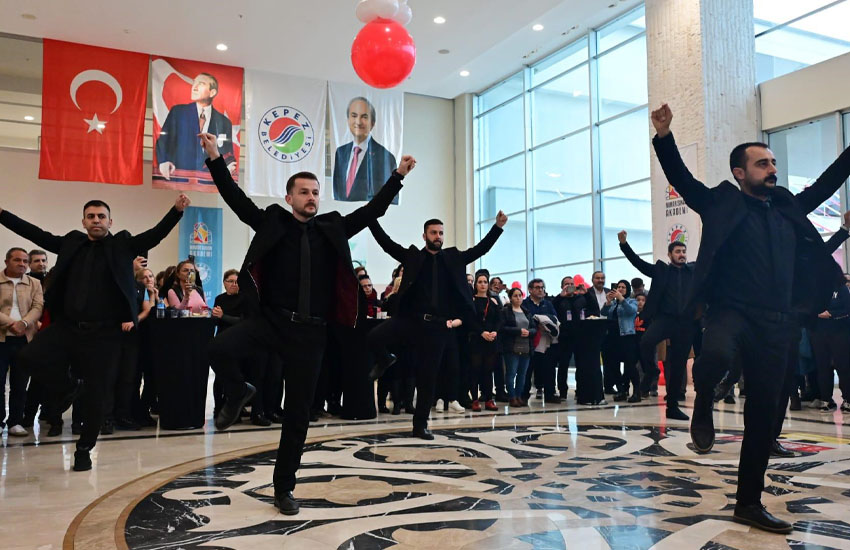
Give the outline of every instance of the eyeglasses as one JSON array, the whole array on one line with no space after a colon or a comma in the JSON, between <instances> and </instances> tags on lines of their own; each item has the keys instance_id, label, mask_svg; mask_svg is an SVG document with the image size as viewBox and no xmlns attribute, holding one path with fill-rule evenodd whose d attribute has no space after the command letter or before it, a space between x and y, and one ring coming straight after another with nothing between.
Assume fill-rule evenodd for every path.
<instances>
[{"instance_id":1,"label":"eyeglasses","mask_svg":"<svg viewBox=\"0 0 850 550\"><path fill-rule=\"evenodd\" d=\"M228 279L224 281L224 282L228 284L235 284L239 281L236 279Z\"/></svg>"},{"instance_id":2,"label":"eyeglasses","mask_svg":"<svg viewBox=\"0 0 850 550\"><path fill-rule=\"evenodd\" d=\"M535 290L540 289L545 290L546 287L541 285L537 285L530 287L531 290Z\"/></svg>"}]
</instances>

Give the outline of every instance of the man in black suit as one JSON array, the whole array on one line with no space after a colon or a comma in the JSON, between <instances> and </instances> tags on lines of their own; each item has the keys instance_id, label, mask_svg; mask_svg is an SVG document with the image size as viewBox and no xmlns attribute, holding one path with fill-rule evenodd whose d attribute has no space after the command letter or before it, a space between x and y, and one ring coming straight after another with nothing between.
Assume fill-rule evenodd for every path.
<instances>
[{"instance_id":1,"label":"man in black suit","mask_svg":"<svg viewBox=\"0 0 850 550\"><path fill-rule=\"evenodd\" d=\"M748 389L744 415L745 427L739 466L737 500L733 519L770 531L788 533L793 526L769 514L761 504L761 492L772 443L789 348L795 336L799 314L815 314L827 308L834 286L843 275L807 214L833 196L850 174L850 149L846 150L815 182L796 195L776 185L776 159L764 143L745 143L735 147L730 156L730 167L738 186L726 181L710 189L693 177L681 159L670 129L672 112L666 104L651 114L656 133L652 142L667 180L703 221L703 232L687 307L704 302L707 306L702 351L693 368L696 394L690 435L696 451L707 454L714 445L712 402L714 386L740 355ZM709 283L709 279L726 281L721 291Z\"/></svg>"},{"instance_id":2,"label":"man in black suit","mask_svg":"<svg viewBox=\"0 0 850 550\"><path fill-rule=\"evenodd\" d=\"M677 398L685 380L687 359L691 348L694 329L695 307L687 305L695 264L687 262L687 246L679 241L668 244L669 263L658 260L654 265L639 257L627 243L627 231L619 231L618 236L621 250L632 265L644 275L652 278L653 282L642 313L642 320L652 322L640 341L641 364L653 370L643 373L641 392L648 394L650 383L659 372L655 358L655 351L659 342L669 339L667 370L665 374L667 392L666 418L686 421L690 418L678 407Z\"/></svg>"},{"instance_id":3,"label":"man in black suit","mask_svg":"<svg viewBox=\"0 0 850 550\"><path fill-rule=\"evenodd\" d=\"M354 140L337 148L335 155L333 178L334 200L350 202L371 200L380 190L383 184L396 168L395 156L370 136L376 120L376 112L374 107L366 98L356 97L350 101L346 111L348 126ZM394 197L393 204L398 204L398 198Z\"/></svg>"},{"instance_id":4,"label":"man in black suit","mask_svg":"<svg viewBox=\"0 0 850 550\"><path fill-rule=\"evenodd\" d=\"M262 210L254 204L235 183L218 149L215 136L203 133L200 138L209 157L206 161L221 196L239 218L256 232L239 273L238 282L245 319L216 337L209 346L210 363L222 383L225 401L215 420L216 429L225 430L238 419L241 410L257 390L243 379L240 363L261 353L277 352L283 361L286 390L282 430L274 472L275 506L286 515L298 514L299 505L292 495L310 418L310 410L322 364L328 320L352 327L356 324L360 286L353 272L348 240L385 213L392 199L402 187L402 180L415 165L414 157L407 156L373 200L345 217L335 211L318 216L319 180L313 173L301 172L288 179L285 201L293 208L291 213L276 203Z\"/></svg>"},{"instance_id":5,"label":"man in black suit","mask_svg":"<svg viewBox=\"0 0 850 550\"><path fill-rule=\"evenodd\" d=\"M494 225L482 241L470 249L462 251L454 247L443 249L444 227L440 220L432 219L425 222L423 236L426 246L420 249L412 245L407 249L393 241L376 222L370 225L370 230L384 251L405 267L398 293L398 314L369 333L369 347L381 366L372 372L372 378L378 378L389 364L383 358L388 357L387 344L410 346L415 362L417 397L412 436L427 440L435 439L427 428L429 412L433 403L440 364L453 328L457 328L463 321L473 334L485 334L476 317L471 294L466 279L466 266L481 257L489 251L502 233L508 217L500 210Z\"/></svg>"},{"instance_id":6,"label":"man in black suit","mask_svg":"<svg viewBox=\"0 0 850 550\"><path fill-rule=\"evenodd\" d=\"M190 201L186 195L180 193L174 206L154 228L135 236L124 230L114 235L109 231L112 224L111 213L107 204L98 200L89 201L84 207L82 224L86 232L72 231L63 236L54 235L0 209L0 224L44 249L58 255L56 266L51 272L45 299L50 305L51 325L36 335L17 357L20 364L29 370L32 379L43 386L47 394L45 400L46 418L59 418L79 394L83 422L82 431L76 447L73 469L77 471L91 470L92 465L89 453L96 443L104 416L103 397L113 389L107 387L121 351L122 323L130 321L137 325L139 309L132 261L160 243L180 220L183 211ZM68 364L74 375L84 382L75 384L68 376Z\"/></svg>"}]
</instances>

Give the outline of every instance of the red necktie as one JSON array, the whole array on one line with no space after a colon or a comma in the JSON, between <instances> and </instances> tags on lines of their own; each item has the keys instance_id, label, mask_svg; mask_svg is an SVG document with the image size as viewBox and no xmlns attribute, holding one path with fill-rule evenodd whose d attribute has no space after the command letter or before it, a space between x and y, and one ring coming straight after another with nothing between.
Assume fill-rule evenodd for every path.
<instances>
[{"instance_id":1,"label":"red necktie","mask_svg":"<svg viewBox=\"0 0 850 550\"><path fill-rule=\"evenodd\" d=\"M202 111L199 116L199 132L203 133L206 119L206 117L204 111Z\"/></svg>"},{"instance_id":2,"label":"red necktie","mask_svg":"<svg viewBox=\"0 0 850 550\"><path fill-rule=\"evenodd\" d=\"M350 195L354 182L358 166L359 154L361 152L361 148L357 146L354 146L353 151L353 155L350 167L348 173L346 183L346 198Z\"/></svg>"}]
</instances>

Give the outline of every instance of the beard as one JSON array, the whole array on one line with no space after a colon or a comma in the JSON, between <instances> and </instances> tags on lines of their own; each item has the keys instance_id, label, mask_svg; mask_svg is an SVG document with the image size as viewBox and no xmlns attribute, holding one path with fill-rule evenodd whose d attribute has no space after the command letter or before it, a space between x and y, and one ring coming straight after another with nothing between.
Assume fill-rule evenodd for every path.
<instances>
[{"instance_id":1,"label":"beard","mask_svg":"<svg viewBox=\"0 0 850 550\"><path fill-rule=\"evenodd\" d=\"M426 240L426 247L428 250L435 251L440 251L442 247L442 242L440 241L430 241Z\"/></svg>"},{"instance_id":2,"label":"beard","mask_svg":"<svg viewBox=\"0 0 850 550\"><path fill-rule=\"evenodd\" d=\"M764 197L772 195L773 191L774 191L777 180L776 176L769 176L760 180L747 180L748 186L752 194Z\"/></svg>"},{"instance_id":3,"label":"beard","mask_svg":"<svg viewBox=\"0 0 850 550\"><path fill-rule=\"evenodd\" d=\"M304 208L300 208L296 210L293 206L293 211L305 218L308 219L315 217L318 212L318 206L311 210L307 210L306 205Z\"/></svg>"}]
</instances>

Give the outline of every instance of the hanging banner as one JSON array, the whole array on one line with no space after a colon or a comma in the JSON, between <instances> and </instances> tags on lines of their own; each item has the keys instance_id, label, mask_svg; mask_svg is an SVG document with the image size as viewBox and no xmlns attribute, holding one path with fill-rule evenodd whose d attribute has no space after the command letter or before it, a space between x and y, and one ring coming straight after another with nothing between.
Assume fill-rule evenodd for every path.
<instances>
[{"instance_id":1,"label":"hanging banner","mask_svg":"<svg viewBox=\"0 0 850 550\"><path fill-rule=\"evenodd\" d=\"M153 140L152 185L156 188L209 192L217 192L205 163L206 156L196 134L206 131L217 136L219 149L236 181L238 174L240 148L238 139L241 117L243 69L214 64L152 56Z\"/></svg>"},{"instance_id":2,"label":"hanging banner","mask_svg":"<svg viewBox=\"0 0 850 550\"><path fill-rule=\"evenodd\" d=\"M654 257L666 260L668 245L672 242L680 242L688 246L688 257L689 261L695 261L698 253L701 230L701 221L699 215L691 210L672 185L668 182L656 157L652 156L655 167L654 173L661 181L656 181L653 177L652 188L652 216L654 252ZM692 174L697 174L698 156L697 144L693 143L678 148L685 165Z\"/></svg>"},{"instance_id":3,"label":"hanging banner","mask_svg":"<svg viewBox=\"0 0 850 550\"><path fill-rule=\"evenodd\" d=\"M204 290L204 297L207 304L213 304L216 296L221 293L223 288L222 255L222 208L193 207L189 206L185 210L179 225L179 261L187 259L190 255L194 257L195 265Z\"/></svg>"},{"instance_id":4,"label":"hanging banner","mask_svg":"<svg viewBox=\"0 0 850 550\"><path fill-rule=\"evenodd\" d=\"M245 170L245 190L249 195L281 198L286 195L286 181L294 174L305 171L313 173L323 181L325 173L325 123L327 99L327 81L306 79L259 71L247 70L246 75L246 115L248 156L251 160Z\"/></svg>"},{"instance_id":5,"label":"hanging banner","mask_svg":"<svg viewBox=\"0 0 850 550\"><path fill-rule=\"evenodd\" d=\"M404 94L397 90L379 90L360 85L329 83L331 145L333 152L333 183L330 197L337 201L352 202L368 201L380 190L395 168L402 151L402 137ZM398 204L398 196L392 204Z\"/></svg>"}]
</instances>

